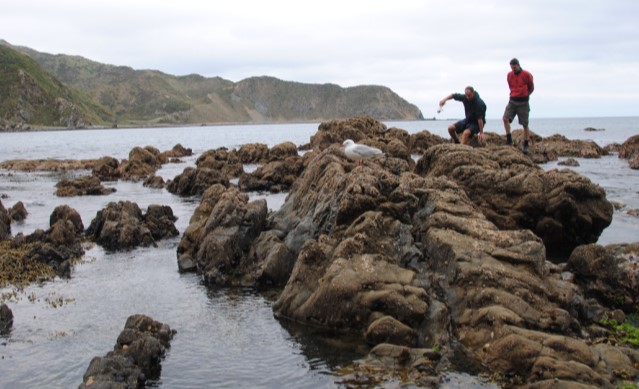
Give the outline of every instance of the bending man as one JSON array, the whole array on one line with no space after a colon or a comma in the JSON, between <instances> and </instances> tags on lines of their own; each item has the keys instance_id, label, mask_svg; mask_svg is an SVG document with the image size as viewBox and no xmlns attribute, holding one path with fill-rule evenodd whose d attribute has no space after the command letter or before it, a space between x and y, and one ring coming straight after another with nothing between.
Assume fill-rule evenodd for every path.
<instances>
[{"instance_id":1,"label":"bending man","mask_svg":"<svg viewBox=\"0 0 639 389\"><path fill-rule=\"evenodd\" d=\"M465 113L465 119L459 121L453 124L448 127L449 133L455 144L460 142L457 134L461 134L461 144L467 144L473 135L479 135L479 140L483 142L483 131L486 120L485 118L486 112L486 105L472 86L466 86L464 94L454 93L449 95L440 101L439 106L442 108L447 101L452 99L463 102Z\"/></svg>"}]
</instances>

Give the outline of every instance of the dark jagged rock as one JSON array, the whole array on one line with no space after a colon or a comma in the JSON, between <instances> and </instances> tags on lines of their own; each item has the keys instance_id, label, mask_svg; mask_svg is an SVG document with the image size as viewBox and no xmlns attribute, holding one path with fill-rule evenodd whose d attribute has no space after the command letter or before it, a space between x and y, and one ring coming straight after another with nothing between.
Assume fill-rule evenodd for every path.
<instances>
[{"instance_id":1,"label":"dark jagged rock","mask_svg":"<svg viewBox=\"0 0 639 389\"><path fill-rule=\"evenodd\" d=\"M16 261L19 261L24 269L31 268L37 273L39 268L38 264L47 265L49 269L43 273L54 271L58 275L64 277L70 276L72 261L81 258L85 253L82 246L83 238L83 225L79 213L74 209L66 205L60 205L50 215L50 228L45 231L40 229L26 236L20 233L11 242L12 248L19 251L27 250L22 256L16 256ZM37 274L26 274L22 275L9 275L9 283L18 280L45 280Z\"/></svg>"},{"instance_id":2,"label":"dark jagged rock","mask_svg":"<svg viewBox=\"0 0 639 389\"><path fill-rule=\"evenodd\" d=\"M255 143L250 144L245 144L241 146L237 152L238 157L240 162L244 164L257 164L262 163L268 160L269 150L267 144Z\"/></svg>"},{"instance_id":3,"label":"dark jagged rock","mask_svg":"<svg viewBox=\"0 0 639 389\"><path fill-rule=\"evenodd\" d=\"M421 154L430 147L440 144L445 143L449 143L449 140L434 134L431 134L429 131L426 130L410 135L410 149L411 153L416 154Z\"/></svg>"},{"instance_id":4,"label":"dark jagged rock","mask_svg":"<svg viewBox=\"0 0 639 389\"><path fill-rule=\"evenodd\" d=\"M369 116L363 116L345 120L336 120L320 123L318 130L311 138L310 145L313 150L321 151L335 144L342 144L343 140L350 139L358 143L361 139L368 138L373 138L382 134L387 131L387 126Z\"/></svg>"},{"instance_id":5,"label":"dark jagged rock","mask_svg":"<svg viewBox=\"0 0 639 389\"><path fill-rule=\"evenodd\" d=\"M274 193L288 191L291 186L299 176L304 169L304 157L294 156L283 160L275 160L259 167L254 171L250 173L243 173L240 177L238 185L241 190L246 192L253 191L268 191Z\"/></svg>"},{"instance_id":6,"label":"dark jagged rock","mask_svg":"<svg viewBox=\"0 0 639 389\"><path fill-rule=\"evenodd\" d=\"M4 303L0 303L0 335L7 335L11 330L13 323L13 313L9 307Z\"/></svg>"},{"instance_id":7,"label":"dark jagged rock","mask_svg":"<svg viewBox=\"0 0 639 389\"><path fill-rule=\"evenodd\" d=\"M429 147L417 167L420 175L414 174L403 159L390 157L355 166L347 160L336 145L312 154L304 172L292 187L283 206L271 216L263 236L269 236L275 248L284 244L295 260L291 274L273 309L278 318L340 331L355 332L380 350L378 356L404 368L402 377L424 378L418 374L444 361L462 360L471 369L499 376L515 376L528 387L547 387L551 385L612 388L623 380L639 378L639 351L594 341L606 330L596 325L601 318L619 315L615 307L591 297L593 292L570 280L569 265L547 262L545 242L529 230L516 226L504 230L485 215L488 195L474 190L481 187L468 177L477 176L499 192L534 208L520 208L520 213L535 216L534 209L545 209L559 200L569 203L573 218L596 220L591 208L606 208L605 196L587 196L598 191L573 172L542 172L529 158L513 148L489 146L475 149L463 146L441 145ZM618 282L609 277L599 280L613 290L616 283L631 279L632 268L621 266L617 271ZM552 192L543 202L528 194ZM413 358L417 353L434 358ZM581 208L580 201L594 202ZM256 267L247 267L246 277Z\"/></svg>"},{"instance_id":8,"label":"dark jagged rock","mask_svg":"<svg viewBox=\"0 0 639 389\"><path fill-rule=\"evenodd\" d=\"M148 316L137 314L129 317L123 330L119 335L113 351L109 352L103 357L93 357L83 377L83 383L79 385L79 389L100 388L134 388L145 387L148 381L159 381L161 373L161 362L176 332L167 325L154 320Z\"/></svg>"},{"instance_id":9,"label":"dark jagged rock","mask_svg":"<svg viewBox=\"0 0 639 389\"><path fill-rule=\"evenodd\" d=\"M143 186L156 189L162 189L165 187L165 183L163 178L161 176L151 175L144 181Z\"/></svg>"},{"instance_id":10,"label":"dark jagged rock","mask_svg":"<svg viewBox=\"0 0 639 389\"><path fill-rule=\"evenodd\" d=\"M166 188L169 192L183 196L189 196L202 195L206 189L213 185L220 184L228 188L229 184L228 177L218 170L205 167L199 167L195 168L187 166L181 174L177 175L174 179L167 182Z\"/></svg>"},{"instance_id":11,"label":"dark jagged rock","mask_svg":"<svg viewBox=\"0 0 639 389\"><path fill-rule=\"evenodd\" d=\"M3 205L0 199L0 240L8 239L11 235L11 219L7 210Z\"/></svg>"},{"instance_id":12,"label":"dark jagged rock","mask_svg":"<svg viewBox=\"0 0 639 389\"><path fill-rule=\"evenodd\" d=\"M102 181L117 181L121 176L119 169L120 162L115 158L106 156L101 158L96 161L92 170L92 175L98 177Z\"/></svg>"},{"instance_id":13,"label":"dark jagged rock","mask_svg":"<svg viewBox=\"0 0 639 389\"><path fill-rule=\"evenodd\" d=\"M292 157L297 157L298 155L297 148L295 144L291 142L285 142L278 144L269 149L268 156L268 162L288 160Z\"/></svg>"},{"instance_id":14,"label":"dark jagged rock","mask_svg":"<svg viewBox=\"0 0 639 389\"><path fill-rule=\"evenodd\" d=\"M147 214L143 215L139 207L136 203L128 201L119 201L118 203L110 202L107 207L97 212L95 217L86 231L86 235L91 239L108 250L129 250L139 246L156 246L156 240L178 235L174 222L176 220L170 207L166 206L152 205L148 207Z\"/></svg>"},{"instance_id":15,"label":"dark jagged rock","mask_svg":"<svg viewBox=\"0 0 639 389\"><path fill-rule=\"evenodd\" d=\"M196 164L197 168L206 168L219 171L223 176L230 177L239 177L244 172L242 163L237 151L229 151L225 148L219 148L215 150L209 150L205 152L197 159Z\"/></svg>"},{"instance_id":16,"label":"dark jagged rock","mask_svg":"<svg viewBox=\"0 0 639 389\"><path fill-rule=\"evenodd\" d=\"M565 160L558 163L558 165L563 166L575 167L579 167L580 165L578 161L573 158L569 158Z\"/></svg>"},{"instance_id":17,"label":"dark jagged rock","mask_svg":"<svg viewBox=\"0 0 639 389\"><path fill-rule=\"evenodd\" d=\"M575 274L575 282L583 288L588 297L593 297L600 301L602 305L622 309L628 314L636 312L639 301L639 243L631 244L617 244L605 246L594 244L585 245L577 247L570 256L567 268Z\"/></svg>"},{"instance_id":18,"label":"dark jagged rock","mask_svg":"<svg viewBox=\"0 0 639 389\"><path fill-rule=\"evenodd\" d=\"M188 156L192 156L193 152L191 148L186 148L180 144L176 144L172 149L162 152L160 159L163 161L169 161L173 159L177 159ZM162 162L165 163L167 162Z\"/></svg>"},{"instance_id":19,"label":"dark jagged rock","mask_svg":"<svg viewBox=\"0 0 639 389\"><path fill-rule=\"evenodd\" d=\"M429 148L417 165L416 174L432 176L446 176L461 185L473 201L492 222L502 229L530 229L543 239L550 258L566 259L577 245L596 242L600 234L612 221L613 206L607 200L603 189L586 178L570 170L555 170L545 171L534 164L525 155L511 147L503 147L487 149L472 149L459 145L446 144Z\"/></svg>"},{"instance_id":20,"label":"dark jagged rock","mask_svg":"<svg viewBox=\"0 0 639 389\"><path fill-rule=\"evenodd\" d=\"M116 173L122 179L132 181L140 181L155 173L161 166L162 162L160 155L160 152L157 148L150 146L143 147L134 147L129 153L129 159L121 162L118 167Z\"/></svg>"},{"instance_id":21,"label":"dark jagged rock","mask_svg":"<svg viewBox=\"0 0 639 389\"><path fill-rule=\"evenodd\" d=\"M8 211L9 218L10 218L12 222L19 222L25 220L28 214L28 213L22 201L19 201L13 205Z\"/></svg>"},{"instance_id":22,"label":"dark jagged rock","mask_svg":"<svg viewBox=\"0 0 639 389\"><path fill-rule=\"evenodd\" d=\"M541 148L554 151L558 156L565 157L594 158L599 158L602 156L607 155L607 152L594 142L589 140L570 140L562 135L557 134L552 136L544 138L534 149Z\"/></svg>"},{"instance_id":23,"label":"dark jagged rock","mask_svg":"<svg viewBox=\"0 0 639 389\"><path fill-rule=\"evenodd\" d=\"M627 139L621 146L619 153L619 158L625 159L629 159L636 155L639 155L639 135L635 135Z\"/></svg>"},{"instance_id":24,"label":"dark jagged rock","mask_svg":"<svg viewBox=\"0 0 639 389\"><path fill-rule=\"evenodd\" d=\"M115 192L116 188L107 188L102 185L100 179L95 176L85 176L75 179L63 179L56 184L56 190L55 195L59 197L67 197L91 195L107 195Z\"/></svg>"},{"instance_id":25,"label":"dark jagged rock","mask_svg":"<svg viewBox=\"0 0 639 389\"><path fill-rule=\"evenodd\" d=\"M196 271L201 274L207 283L215 285L222 285L241 284L244 277L248 275L249 265L247 259L252 244L259 235L265 229L267 210L265 199L249 202L247 195L234 188L227 188L222 185L216 184L207 189L202 196L201 202L191 219L188 227L184 233L177 250L178 266L181 271Z\"/></svg>"}]
</instances>

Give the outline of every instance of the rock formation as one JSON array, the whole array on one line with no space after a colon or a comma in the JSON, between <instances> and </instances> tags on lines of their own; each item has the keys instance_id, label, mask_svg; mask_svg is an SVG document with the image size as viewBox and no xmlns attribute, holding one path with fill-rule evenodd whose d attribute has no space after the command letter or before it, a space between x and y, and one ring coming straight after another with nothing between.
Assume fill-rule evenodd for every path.
<instances>
[{"instance_id":1,"label":"rock formation","mask_svg":"<svg viewBox=\"0 0 639 389\"><path fill-rule=\"evenodd\" d=\"M91 195L109 195L117 190L114 188L107 188L102 185L100 179L96 176L85 176L74 179L63 179L56 184L56 188L55 195L59 197L67 197Z\"/></svg>"},{"instance_id":2,"label":"rock formation","mask_svg":"<svg viewBox=\"0 0 639 389\"><path fill-rule=\"evenodd\" d=\"M527 157L512 147L485 148L473 149L458 145L447 144L429 148L417 165L415 173L434 177L445 176L459 184L487 217L501 229L529 229L542 238L550 257L560 257L565 260L576 246L596 242L600 234L612 221L613 206L607 200L603 189L586 178L570 170L555 170L545 171L537 166Z\"/></svg>"},{"instance_id":3,"label":"rock formation","mask_svg":"<svg viewBox=\"0 0 639 389\"><path fill-rule=\"evenodd\" d=\"M188 227L184 233L177 250L179 270L184 271L196 271L201 274L206 282L213 285L229 285L239 283L238 278L249 277L252 268L246 263L251 246L254 241L265 228L267 209L265 200L249 202L246 194L242 193L235 188L227 188L219 183L208 188L202 196L201 202L191 219Z\"/></svg>"},{"instance_id":4,"label":"rock formation","mask_svg":"<svg viewBox=\"0 0 639 389\"><path fill-rule=\"evenodd\" d=\"M350 120L323 123L311 141L314 151L305 154L304 170L293 184L283 206L264 220L265 205L249 201L235 189L217 185L208 189L178 247L178 263L182 271L199 271L210 284L285 285L273 308L277 318L359 335L374 347L368 357L406 368L401 374L416 382L433 382L428 376L459 362L469 369L502 378L505 386L611 388L625 380L639 377L639 352L631 347L598 341L611 330L603 324L611 317L621 320L637 308L637 260L629 260L637 248L599 247L593 243L612 219L612 205L601 188L571 170L542 170L528 157L513 147L485 145L476 148L439 142L427 136L412 139L363 117ZM404 145L409 152L420 144L425 155L414 165L400 150L360 167L347 160L338 146L344 137L362 139L385 150Z\"/></svg>"},{"instance_id":5,"label":"rock formation","mask_svg":"<svg viewBox=\"0 0 639 389\"><path fill-rule=\"evenodd\" d=\"M145 315L138 314L130 316L127 320L124 328L118 337L113 351L108 352L104 357L93 357L83 377L83 382L79 385L79 389L100 388L136 388L145 387L148 381L158 381L160 377L162 360L176 331L171 329L168 325L158 322Z\"/></svg>"},{"instance_id":6,"label":"rock formation","mask_svg":"<svg viewBox=\"0 0 639 389\"><path fill-rule=\"evenodd\" d=\"M7 210L2 203L0 199L0 241L9 238L11 235L11 219Z\"/></svg>"},{"instance_id":7,"label":"rock formation","mask_svg":"<svg viewBox=\"0 0 639 389\"><path fill-rule=\"evenodd\" d=\"M118 203L110 202L107 207L97 212L95 217L86 231L86 235L91 239L108 250L129 250L139 246L156 246L156 241L179 235L174 223L176 219L170 207L158 205L149 205L145 216L136 203L128 201L119 201Z\"/></svg>"},{"instance_id":8,"label":"rock formation","mask_svg":"<svg viewBox=\"0 0 639 389\"><path fill-rule=\"evenodd\" d=\"M13 313L9 307L4 303L0 303L0 335L7 335L10 331L12 327L13 323Z\"/></svg>"}]
</instances>

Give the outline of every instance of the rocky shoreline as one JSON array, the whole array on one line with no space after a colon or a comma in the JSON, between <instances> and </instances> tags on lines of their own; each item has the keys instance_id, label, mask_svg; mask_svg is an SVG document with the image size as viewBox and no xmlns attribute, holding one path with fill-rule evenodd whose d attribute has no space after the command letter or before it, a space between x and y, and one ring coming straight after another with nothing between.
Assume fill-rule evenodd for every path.
<instances>
[{"instance_id":1,"label":"rocky shoreline","mask_svg":"<svg viewBox=\"0 0 639 389\"><path fill-rule=\"evenodd\" d=\"M200 196L200 202L180 240L177 252L178 271L199 273L206 284L218 287L247 286L281 291L272 309L277 318L359 335L373 348L367 359L353 366L343 377L343 385L380 384L395 375L417 386L439 387L439 374L460 364L491 377L504 387L539 388L613 388L639 379L639 352L633 344L618 341L613 323L622 323L637 313L639 293L639 243L603 246L595 242L612 220L613 207L602 188L571 170L544 170L536 165L562 156L596 158L615 150L629 161L639 158L639 136L605 150L592 142L572 141L559 136L534 138L530 156L506 145L503 137L490 133L485 144L455 145L426 131L411 135L399 128L389 128L368 116L322 123L301 156L293 144L285 143L269 148L259 144L244 145L238 150L217 149L204 152L193 166L166 183L153 179L157 168L190 153L180 145L164 153L150 146L133 148L127 161L106 157L93 161L4 161L0 168L12 170L88 171L99 180L134 180L184 196ZM0 238L13 249L28 247L22 260L47 264L71 277L72 258L82 257L81 245L92 241L110 250L125 250L176 235L170 207L151 205L144 215L134 202L112 203L98 214L87 230L70 209L55 210L49 230L11 237L9 213L0 202ZM379 148L385 153L360 165L346 158L339 146L347 138ZM264 200L250 201L245 191L289 192L285 203L277 212L269 212ZM65 183L66 195L109 195L92 179ZM261 164L254 172L244 173L242 164ZM514 131L515 145L521 141L521 131ZM62 254L60 247L78 248Z\"/></svg>"}]
</instances>

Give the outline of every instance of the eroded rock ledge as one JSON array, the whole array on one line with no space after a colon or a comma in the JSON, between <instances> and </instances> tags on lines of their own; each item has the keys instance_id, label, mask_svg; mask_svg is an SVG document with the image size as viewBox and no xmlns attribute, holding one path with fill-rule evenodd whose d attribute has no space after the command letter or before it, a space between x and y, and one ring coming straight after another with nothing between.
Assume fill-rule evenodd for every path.
<instances>
[{"instance_id":1,"label":"eroded rock ledge","mask_svg":"<svg viewBox=\"0 0 639 389\"><path fill-rule=\"evenodd\" d=\"M145 387L147 380L156 381L160 378L161 368L161 361L170 345L172 339L176 332L167 325L154 320L148 316L137 314L129 317L123 330L118 337L114 349L103 357L96 357L92 359L88 368L83 377L83 383L79 385L79 389L98 388L132 388Z\"/></svg>"},{"instance_id":2,"label":"eroded rock ledge","mask_svg":"<svg viewBox=\"0 0 639 389\"><path fill-rule=\"evenodd\" d=\"M604 191L585 178L569 171L544 171L513 147L490 146L479 148L446 144L430 145L416 165L398 150L359 166L347 160L339 148L339 133L391 151L390 144L410 144L410 137L400 142L389 134L394 133L403 139L401 130L389 130L365 120L330 122L313 141L319 149L305 154L305 168L292 187L282 208L266 216L264 203L252 202L235 188L216 185L207 189L178 250L178 262L182 271L198 271L209 284L263 286L280 283L285 286L273 308L276 317L338 331L358 333L375 348L372 357L390 357L407 368L413 377L434 373L423 366L462 358L473 370L512 378L511 382L526 387L613 387L625 379L638 377L639 353L633 348L597 342L606 330L597 323L605 317L622 317L636 307L637 288L623 288L623 300L609 294L624 280L636 280L634 261L617 254L601 263L617 265L596 285L576 281L581 277L595 277L599 263L596 256L569 257L575 248L594 243L612 218L612 205L606 200ZM416 363L414 355L428 356ZM548 261L546 252L552 253L554 262Z\"/></svg>"}]
</instances>

